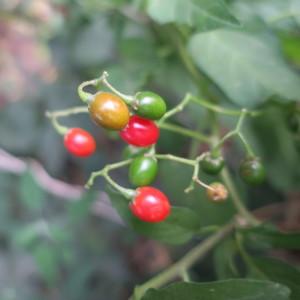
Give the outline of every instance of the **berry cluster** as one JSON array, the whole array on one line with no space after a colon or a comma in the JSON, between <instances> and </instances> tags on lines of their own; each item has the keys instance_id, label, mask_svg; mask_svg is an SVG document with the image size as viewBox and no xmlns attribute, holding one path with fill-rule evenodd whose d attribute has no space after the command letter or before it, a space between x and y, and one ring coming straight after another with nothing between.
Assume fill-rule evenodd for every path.
<instances>
[{"instance_id":1,"label":"berry cluster","mask_svg":"<svg viewBox=\"0 0 300 300\"><path fill-rule=\"evenodd\" d=\"M133 96L124 95L115 89L107 80L108 75L104 72L100 78L82 83L78 89L79 96L88 106L71 109L68 113L60 111L57 115L53 113L48 115L52 120L53 124L59 133L64 135L64 144L67 150L72 154L79 157L88 157L96 151L96 140L86 131L80 128L67 128L58 124L57 116L65 116L74 113L87 112L94 123L105 129L118 131L120 138L128 144L124 154L127 160L120 163L110 165L110 169L121 167L129 164L129 181L137 189L131 190L123 188L113 181L105 171L107 167L100 171L97 176L103 175L117 189L130 200L129 207L133 215L145 222L160 222L165 220L171 212L171 206L166 195L159 190L150 186L155 179L158 171L158 159L169 159L193 166L194 170L193 177L190 185L185 191L190 192L196 183L206 188L207 196L211 201L220 203L227 199L228 192L225 186L218 182L207 185L198 178L199 167L205 173L211 175L218 175L224 167L225 161L221 154L220 148L227 139L236 134L241 138L242 142L246 143L239 129L246 112L241 110L237 128L229 133L217 144L212 146L211 151L202 154L193 160L169 155L160 155L155 153L155 145L159 139L160 131L159 126L167 118L181 110L193 97L187 96L178 107L167 112L165 101L158 95L152 92L139 92ZM265 170L259 158L255 157L249 145L245 144L248 154L240 166L240 176L247 184L260 184L265 179ZM108 88L113 92L99 91L93 95L83 90L88 84L98 88L102 85ZM94 178L93 173L87 185L92 185Z\"/></svg>"}]
</instances>

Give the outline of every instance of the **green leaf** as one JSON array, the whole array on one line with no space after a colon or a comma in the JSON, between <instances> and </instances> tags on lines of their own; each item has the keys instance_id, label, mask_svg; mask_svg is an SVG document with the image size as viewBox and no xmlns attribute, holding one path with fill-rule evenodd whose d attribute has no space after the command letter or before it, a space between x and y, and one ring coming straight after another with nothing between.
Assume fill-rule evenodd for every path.
<instances>
[{"instance_id":1,"label":"green leaf","mask_svg":"<svg viewBox=\"0 0 300 300\"><path fill-rule=\"evenodd\" d=\"M198 216L191 210L187 208L181 207L176 207L172 206L172 210L170 215L165 221L158 223L149 223L143 222L133 216L128 207L128 201L122 196L109 188L108 192L112 204L127 224L140 234L158 240L171 244L179 244L184 243L191 239L194 233L199 229L200 225Z\"/></svg>"},{"instance_id":2,"label":"green leaf","mask_svg":"<svg viewBox=\"0 0 300 300\"><path fill-rule=\"evenodd\" d=\"M286 192L298 188L300 180L300 169L294 167L300 164L300 156L295 146L290 132L287 127L285 117L283 113L284 107L279 106L266 109L262 118L257 118L249 119L249 122L246 122L243 129L248 140L255 150L255 153L261 157L266 169L268 181L275 189ZM253 199L252 202L257 200ZM260 205L257 201L257 205Z\"/></svg>"},{"instance_id":3,"label":"green leaf","mask_svg":"<svg viewBox=\"0 0 300 300\"><path fill-rule=\"evenodd\" d=\"M38 268L43 276L48 282L53 284L58 277L59 267L59 257L56 252L56 250L46 244L42 243L35 248L33 253L32 253L36 261L37 265Z\"/></svg>"},{"instance_id":4,"label":"green leaf","mask_svg":"<svg viewBox=\"0 0 300 300\"><path fill-rule=\"evenodd\" d=\"M183 24L188 26L195 27L200 30L206 30L226 26L235 26L239 24L236 18L232 16L227 6L223 0L168 0L160 1L162 0L149 0L148 2L147 11L151 18L160 24L173 23Z\"/></svg>"},{"instance_id":5,"label":"green leaf","mask_svg":"<svg viewBox=\"0 0 300 300\"><path fill-rule=\"evenodd\" d=\"M95 200L98 194L94 191L89 191L85 193L84 193L82 197L77 201L72 202L69 206L68 213L69 217L71 218L72 222L77 222L88 215L92 202Z\"/></svg>"},{"instance_id":6,"label":"green leaf","mask_svg":"<svg viewBox=\"0 0 300 300\"><path fill-rule=\"evenodd\" d=\"M220 281L208 283L176 283L160 290L150 289L142 299L143 300L220 300L284 300L288 300L290 292L288 288L280 284L266 281L262 281L245 279L234 279L232 280Z\"/></svg>"},{"instance_id":7,"label":"green leaf","mask_svg":"<svg viewBox=\"0 0 300 300\"><path fill-rule=\"evenodd\" d=\"M300 299L300 271L294 267L286 263L276 259L270 258L266 258L252 258L252 260L259 269L271 280L277 282L286 286L290 288L291 292L290 300L296 300Z\"/></svg>"},{"instance_id":8,"label":"green leaf","mask_svg":"<svg viewBox=\"0 0 300 300\"><path fill-rule=\"evenodd\" d=\"M298 36L290 35L286 34L288 35L281 35L280 37L282 48L283 51L288 60L294 64L297 65L298 69L300 66L300 40Z\"/></svg>"},{"instance_id":9,"label":"green leaf","mask_svg":"<svg viewBox=\"0 0 300 300\"><path fill-rule=\"evenodd\" d=\"M275 228L265 225L253 228L245 229L241 230L241 232L248 241L249 244L260 244L265 245L273 248L296 249L300 249L300 232L296 233L286 233L280 232Z\"/></svg>"},{"instance_id":10,"label":"green leaf","mask_svg":"<svg viewBox=\"0 0 300 300\"><path fill-rule=\"evenodd\" d=\"M43 190L37 183L30 172L25 172L20 179L20 197L24 204L30 209L37 209L41 208L44 202L45 198L45 193Z\"/></svg>"},{"instance_id":11,"label":"green leaf","mask_svg":"<svg viewBox=\"0 0 300 300\"><path fill-rule=\"evenodd\" d=\"M258 17L264 21L268 26L273 26L290 29L294 22L298 20L300 12L300 2L297 0L255 0L250 1L248 0L238 0L233 3L232 7L233 11L237 16L244 21L247 21L252 19L257 22Z\"/></svg>"},{"instance_id":12,"label":"green leaf","mask_svg":"<svg viewBox=\"0 0 300 300\"><path fill-rule=\"evenodd\" d=\"M236 244L233 238L227 238L219 244L217 246L214 250L213 255L214 265L216 274L218 279L225 279L238 277L238 271L236 267L234 259L236 254L237 250Z\"/></svg>"},{"instance_id":13,"label":"green leaf","mask_svg":"<svg viewBox=\"0 0 300 300\"><path fill-rule=\"evenodd\" d=\"M242 107L254 107L265 102L269 98L274 95L282 96L285 99L294 100L299 98L300 90L300 78L292 71L289 68L280 55L278 49L275 49L265 41L253 35L236 31L224 30L217 30L215 31L196 34L192 37L189 43L189 50L191 55L198 67L202 69L227 95L232 101Z\"/></svg>"}]
</instances>

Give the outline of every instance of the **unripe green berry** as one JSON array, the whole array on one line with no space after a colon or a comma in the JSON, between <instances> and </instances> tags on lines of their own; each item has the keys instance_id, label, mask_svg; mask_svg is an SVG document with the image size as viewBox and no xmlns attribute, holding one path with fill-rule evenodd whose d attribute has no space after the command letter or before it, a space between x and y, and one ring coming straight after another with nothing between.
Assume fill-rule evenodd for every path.
<instances>
[{"instance_id":1,"label":"unripe green berry","mask_svg":"<svg viewBox=\"0 0 300 300\"><path fill-rule=\"evenodd\" d=\"M239 172L241 177L245 183L247 183L251 185L256 185L260 184L265 180L266 174L265 169L259 157L247 157L247 158L243 160L240 166Z\"/></svg>"},{"instance_id":2,"label":"unripe green berry","mask_svg":"<svg viewBox=\"0 0 300 300\"><path fill-rule=\"evenodd\" d=\"M135 106L136 114L142 117L153 120L157 120L159 119L165 114L166 110L166 104L164 100L159 95L152 92L145 91L143 92L139 92L135 95L136 103L135 101Z\"/></svg>"}]
</instances>

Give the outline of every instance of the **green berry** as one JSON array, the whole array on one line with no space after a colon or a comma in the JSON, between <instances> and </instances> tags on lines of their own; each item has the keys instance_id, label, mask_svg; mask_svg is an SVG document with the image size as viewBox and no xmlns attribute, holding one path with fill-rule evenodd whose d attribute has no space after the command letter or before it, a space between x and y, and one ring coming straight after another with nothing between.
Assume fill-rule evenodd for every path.
<instances>
[{"instance_id":1,"label":"green berry","mask_svg":"<svg viewBox=\"0 0 300 300\"><path fill-rule=\"evenodd\" d=\"M224 160L222 156L212 156L212 154L210 153L206 153L202 160L200 162L200 166L203 171L208 174L212 175L216 175L221 171L224 166Z\"/></svg>"},{"instance_id":2,"label":"green berry","mask_svg":"<svg viewBox=\"0 0 300 300\"><path fill-rule=\"evenodd\" d=\"M156 120L160 119L165 113L166 111L166 104L165 102L159 95L152 92L145 91L143 92L139 92L135 95L136 103L136 114L147 119Z\"/></svg>"},{"instance_id":3,"label":"green berry","mask_svg":"<svg viewBox=\"0 0 300 300\"><path fill-rule=\"evenodd\" d=\"M137 186L146 186L152 183L156 176L157 175L158 167L156 159L151 157L140 156L136 158L132 161L132 162L129 169L129 180L132 185Z\"/></svg>"},{"instance_id":4,"label":"green berry","mask_svg":"<svg viewBox=\"0 0 300 300\"><path fill-rule=\"evenodd\" d=\"M260 184L265 180L266 174L265 169L262 163L261 162L260 158L256 157L247 157L247 158L243 160L240 166L239 172L241 177L245 183L252 185L256 185Z\"/></svg>"}]
</instances>

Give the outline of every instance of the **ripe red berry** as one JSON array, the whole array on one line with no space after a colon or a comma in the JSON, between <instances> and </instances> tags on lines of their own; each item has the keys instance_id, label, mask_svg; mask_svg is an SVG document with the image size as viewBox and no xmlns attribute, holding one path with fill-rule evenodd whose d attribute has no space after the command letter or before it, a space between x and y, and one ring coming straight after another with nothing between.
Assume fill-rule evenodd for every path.
<instances>
[{"instance_id":1,"label":"ripe red berry","mask_svg":"<svg viewBox=\"0 0 300 300\"><path fill-rule=\"evenodd\" d=\"M147 147L151 145L156 143L159 137L159 129L153 121L139 117L135 115L130 118L129 122L125 128L121 132L120 130L120 135L123 140L129 144L138 147Z\"/></svg>"},{"instance_id":2,"label":"ripe red berry","mask_svg":"<svg viewBox=\"0 0 300 300\"><path fill-rule=\"evenodd\" d=\"M64 139L64 144L66 148L68 151L76 156L82 157L86 157L91 155L95 152L96 148L96 143L92 135L88 132L80 128L72 128L65 134Z\"/></svg>"},{"instance_id":3,"label":"ripe red berry","mask_svg":"<svg viewBox=\"0 0 300 300\"><path fill-rule=\"evenodd\" d=\"M155 223L163 221L167 218L170 213L171 207L168 198L159 190L149 186L145 186L147 187L142 187L137 189L137 194L133 200L130 204L130 209L133 214L142 221Z\"/></svg>"}]
</instances>

